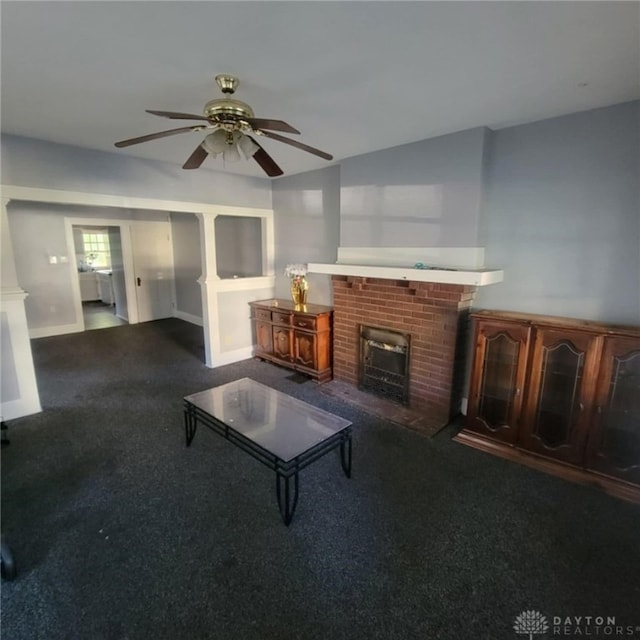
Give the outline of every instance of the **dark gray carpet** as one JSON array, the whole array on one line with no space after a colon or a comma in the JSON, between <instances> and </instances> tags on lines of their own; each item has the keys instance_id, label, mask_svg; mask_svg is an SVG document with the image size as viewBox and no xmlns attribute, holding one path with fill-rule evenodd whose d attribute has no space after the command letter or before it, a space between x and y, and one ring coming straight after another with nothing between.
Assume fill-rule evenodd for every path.
<instances>
[{"instance_id":1,"label":"dark gray carpet","mask_svg":"<svg viewBox=\"0 0 640 640\"><path fill-rule=\"evenodd\" d=\"M11 446L2 449L2 532L12 547L20 574L16 580L2 584L2 637L13 640L56 639L119 640L352 639L515 639L514 618L524 610L536 610L547 616L604 615L640 631L640 507L473 450L451 441L452 427L431 439L375 418L319 392L314 382L302 382L288 370L253 360L212 370L203 366L202 330L177 319L36 340L32 344L44 412L9 423ZM188 450L183 438L182 396L246 375L354 421L354 467L351 481L343 476L336 451L301 472L301 498L291 527L283 526L276 504L273 472L202 426Z\"/></svg>"}]
</instances>

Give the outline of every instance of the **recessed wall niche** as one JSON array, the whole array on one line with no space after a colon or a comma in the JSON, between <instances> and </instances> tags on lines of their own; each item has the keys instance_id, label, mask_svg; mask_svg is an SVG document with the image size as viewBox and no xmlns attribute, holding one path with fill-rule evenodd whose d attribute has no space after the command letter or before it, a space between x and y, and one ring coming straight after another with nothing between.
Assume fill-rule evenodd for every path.
<instances>
[{"instance_id":1,"label":"recessed wall niche","mask_svg":"<svg viewBox=\"0 0 640 640\"><path fill-rule=\"evenodd\" d=\"M232 216L218 215L215 220L215 238L217 275L222 279L253 277L262 276L262 219L257 217Z\"/></svg>"}]
</instances>

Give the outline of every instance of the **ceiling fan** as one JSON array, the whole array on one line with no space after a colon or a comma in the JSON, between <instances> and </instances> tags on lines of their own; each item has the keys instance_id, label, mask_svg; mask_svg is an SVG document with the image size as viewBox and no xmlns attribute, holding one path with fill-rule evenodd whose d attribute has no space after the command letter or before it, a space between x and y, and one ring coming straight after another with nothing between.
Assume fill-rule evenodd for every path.
<instances>
[{"instance_id":1,"label":"ceiling fan","mask_svg":"<svg viewBox=\"0 0 640 640\"><path fill-rule=\"evenodd\" d=\"M253 109L247 104L232 97L238 85L238 79L232 75L220 74L215 79L225 97L211 100L204 106L203 115L153 110L145 110L150 114L171 119L199 120L203 123L168 130L116 142L114 146L121 148L189 131L210 131L183 165L183 169L196 169L200 167L208 155L216 156L221 155L226 162L233 162L241 159L240 151L246 159L253 158L270 178L281 175L283 171L252 135L263 136L287 144L325 159L332 160L332 155L293 139L282 136L274 131L296 134L301 132L282 120L255 118Z\"/></svg>"}]
</instances>

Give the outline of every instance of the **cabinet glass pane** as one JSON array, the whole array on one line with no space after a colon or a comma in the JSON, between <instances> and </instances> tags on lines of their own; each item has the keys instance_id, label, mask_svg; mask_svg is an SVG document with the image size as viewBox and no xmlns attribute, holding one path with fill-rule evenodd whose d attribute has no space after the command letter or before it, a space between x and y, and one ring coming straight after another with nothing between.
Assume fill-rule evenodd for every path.
<instances>
[{"instance_id":1,"label":"cabinet glass pane","mask_svg":"<svg viewBox=\"0 0 640 640\"><path fill-rule=\"evenodd\" d=\"M576 419L579 414L579 397L584 365L584 352L580 352L567 340L550 347L543 347L540 392L536 411L534 432L548 447L555 448L565 444L569 444Z\"/></svg>"},{"instance_id":2,"label":"cabinet glass pane","mask_svg":"<svg viewBox=\"0 0 640 640\"><path fill-rule=\"evenodd\" d=\"M601 448L601 452L619 468L626 469L640 464L640 352L634 352L625 356L613 358L613 367L608 398L603 417L603 434Z\"/></svg>"},{"instance_id":3,"label":"cabinet glass pane","mask_svg":"<svg viewBox=\"0 0 640 640\"><path fill-rule=\"evenodd\" d=\"M483 366L483 373L480 396L478 416L491 428L496 428L509 423L512 404L514 398L518 356L520 344L518 340L514 340L505 333L501 333L487 338Z\"/></svg>"}]
</instances>

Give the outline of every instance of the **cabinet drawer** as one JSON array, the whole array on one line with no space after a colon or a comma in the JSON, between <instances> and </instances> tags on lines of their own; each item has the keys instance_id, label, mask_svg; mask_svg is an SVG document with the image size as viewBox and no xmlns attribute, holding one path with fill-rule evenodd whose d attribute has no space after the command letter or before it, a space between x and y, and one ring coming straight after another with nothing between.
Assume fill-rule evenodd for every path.
<instances>
[{"instance_id":1,"label":"cabinet drawer","mask_svg":"<svg viewBox=\"0 0 640 640\"><path fill-rule=\"evenodd\" d=\"M293 315L293 327L311 330L316 330L317 322L316 318L303 315Z\"/></svg>"},{"instance_id":2,"label":"cabinet drawer","mask_svg":"<svg viewBox=\"0 0 640 640\"><path fill-rule=\"evenodd\" d=\"M291 319L291 315L287 313L277 312L271 312L272 321L275 323L280 324L290 325Z\"/></svg>"},{"instance_id":3,"label":"cabinet drawer","mask_svg":"<svg viewBox=\"0 0 640 640\"><path fill-rule=\"evenodd\" d=\"M255 317L257 320L264 321L270 321L271 319L271 313L269 310L256 308L254 310Z\"/></svg>"}]
</instances>

